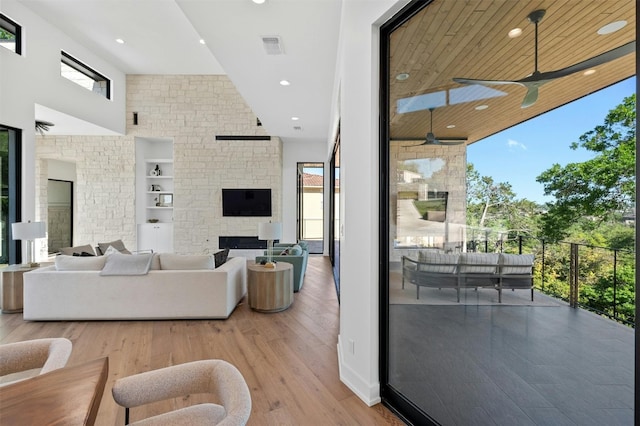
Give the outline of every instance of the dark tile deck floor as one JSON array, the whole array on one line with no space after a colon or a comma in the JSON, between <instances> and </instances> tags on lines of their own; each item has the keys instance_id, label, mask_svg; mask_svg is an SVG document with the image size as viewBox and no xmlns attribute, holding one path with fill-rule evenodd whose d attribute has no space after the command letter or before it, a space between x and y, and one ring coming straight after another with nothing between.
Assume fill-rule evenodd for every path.
<instances>
[{"instance_id":1,"label":"dark tile deck floor","mask_svg":"<svg viewBox=\"0 0 640 426\"><path fill-rule=\"evenodd\" d=\"M599 425L634 425L634 330L586 311L565 306L474 306L390 305L390 383L443 425Z\"/></svg>"}]
</instances>

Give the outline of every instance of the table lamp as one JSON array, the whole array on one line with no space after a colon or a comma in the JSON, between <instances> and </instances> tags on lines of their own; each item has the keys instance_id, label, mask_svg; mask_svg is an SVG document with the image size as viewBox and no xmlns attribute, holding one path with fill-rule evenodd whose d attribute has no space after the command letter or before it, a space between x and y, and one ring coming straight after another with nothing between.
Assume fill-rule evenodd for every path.
<instances>
[{"instance_id":1,"label":"table lamp","mask_svg":"<svg viewBox=\"0 0 640 426\"><path fill-rule=\"evenodd\" d=\"M46 237L46 227L44 222L33 222L30 221L26 222L18 222L12 224L12 238L15 240L22 240L28 242L27 249L27 263L22 265L24 267L36 267L41 266L35 261L34 254L34 245L35 239L43 238Z\"/></svg>"},{"instance_id":2,"label":"table lamp","mask_svg":"<svg viewBox=\"0 0 640 426\"><path fill-rule=\"evenodd\" d=\"M270 222L266 223L259 223L258 238L260 240L267 240L267 262L264 266L267 268L275 268L275 263L272 262L272 256L273 244L274 240L281 238L282 228L281 223L275 223Z\"/></svg>"}]
</instances>

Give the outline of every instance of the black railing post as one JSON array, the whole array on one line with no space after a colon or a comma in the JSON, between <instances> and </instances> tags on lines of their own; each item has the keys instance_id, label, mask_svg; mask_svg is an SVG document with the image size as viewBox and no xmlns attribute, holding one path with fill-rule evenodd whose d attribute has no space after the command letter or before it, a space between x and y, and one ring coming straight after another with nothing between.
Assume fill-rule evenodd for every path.
<instances>
[{"instance_id":1,"label":"black railing post","mask_svg":"<svg viewBox=\"0 0 640 426\"><path fill-rule=\"evenodd\" d=\"M570 307L574 308L578 308L578 298L579 300L578 291L578 267L579 263L578 258L578 245L574 243L570 243L570 288L569 301Z\"/></svg>"},{"instance_id":2,"label":"black railing post","mask_svg":"<svg viewBox=\"0 0 640 426\"><path fill-rule=\"evenodd\" d=\"M613 276L613 315L614 319L617 319L617 251L618 250L614 249L614 253Z\"/></svg>"},{"instance_id":3,"label":"black railing post","mask_svg":"<svg viewBox=\"0 0 640 426\"><path fill-rule=\"evenodd\" d=\"M520 235L518 236L518 240L519 254L522 254L523 241L523 237L524 236Z\"/></svg>"},{"instance_id":4,"label":"black railing post","mask_svg":"<svg viewBox=\"0 0 640 426\"><path fill-rule=\"evenodd\" d=\"M488 247L489 231L487 230L485 230L485 253L488 253Z\"/></svg>"},{"instance_id":5,"label":"black railing post","mask_svg":"<svg viewBox=\"0 0 640 426\"><path fill-rule=\"evenodd\" d=\"M541 272L542 276L541 277L541 288L543 292L545 289L545 265L546 261L545 256L545 241L546 240L542 239L542 265Z\"/></svg>"}]
</instances>

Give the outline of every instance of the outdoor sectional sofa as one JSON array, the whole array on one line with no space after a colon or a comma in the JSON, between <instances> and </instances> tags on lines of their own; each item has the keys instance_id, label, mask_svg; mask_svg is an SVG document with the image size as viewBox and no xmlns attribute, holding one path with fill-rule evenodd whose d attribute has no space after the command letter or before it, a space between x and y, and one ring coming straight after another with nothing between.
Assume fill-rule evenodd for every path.
<instances>
[{"instance_id":1,"label":"outdoor sectional sofa","mask_svg":"<svg viewBox=\"0 0 640 426\"><path fill-rule=\"evenodd\" d=\"M158 254L128 255L117 253L106 256L86 257L60 255L56 257L55 265L37 269L24 274L24 320L140 320L163 319L227 319L247 291L246 259L242 257L231 258L215 269L213 256L196 255ZM143 273L134 262L143 263L148 258L147 273Z\"/></svg>"},{"instance_id":2,"label":"outdoor sectional sofa","mask_svg":"<svg viewBox=\"0 0 640 426\"><path fill-rule=\"evenodd\" d=\"M427 251L420 253L418 261L404 255L402 259L402 288L404 289L405 281L416 285L416 295L418 300L420 287L443 288L455 289L457 293L457 301L460 302L460 290L464 288L492 288L498 291L498 301L502 303L502 289L527 289L531 291L531 300L534 301L533 278L532 272L534 259L534 254L475 253L460 253L448 254Z\"/></svg>"}]
</instances>

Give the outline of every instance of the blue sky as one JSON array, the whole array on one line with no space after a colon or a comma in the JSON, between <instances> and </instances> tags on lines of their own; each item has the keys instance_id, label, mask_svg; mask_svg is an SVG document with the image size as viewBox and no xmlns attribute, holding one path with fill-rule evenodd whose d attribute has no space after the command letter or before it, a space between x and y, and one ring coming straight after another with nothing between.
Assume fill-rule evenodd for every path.
<instances>
[{"instance_id":1,"label":"blue sky","mask_svg":"<svg viewBox=\"0 0 640 426\"><path fill-rule=\"evenodd\" d=\"M553 201L553 197L545 197L543 185L537 182L535 178L555 163L562 165L574 162L580 162L593 158L595 154L580 148L576 150L569 149L572 142L579 142L579 137L603 122L608 112L622 102L625 97L635 93L637 79L633 77L514 127L501 132L470 145L467 151L467 162L472 163L482 176L491 176L497 182L510 182L517 198L524 198L541 203ZM544 87L539 95L544 97Z\"/></svg>"}]
</instances>

